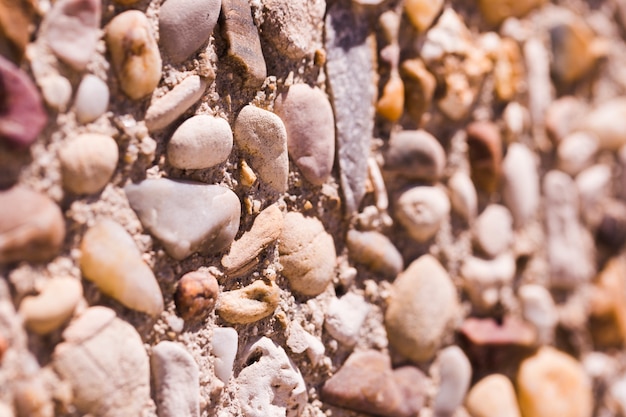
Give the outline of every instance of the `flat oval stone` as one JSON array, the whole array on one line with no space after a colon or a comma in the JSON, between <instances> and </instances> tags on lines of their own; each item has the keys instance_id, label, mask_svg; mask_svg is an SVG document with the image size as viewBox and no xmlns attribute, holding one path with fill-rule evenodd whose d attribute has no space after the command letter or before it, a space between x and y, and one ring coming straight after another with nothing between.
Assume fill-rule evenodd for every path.
<instances>
[{"instance_id":1,"label":"flat oval stone","mask_svg":"<svg viewBox=\"0 0 626 417\"><path fill-rule=\"evenodd\" d=\"M47 261L54 257L61 249L65 236L65 224L62 212L56 203L46 196L22 187L18 186L5 191L0 191L0 264L22 261L37 262Z\"/></svg>"},{"instance_id":2,"label":"flat oval stone","mask_svg":"<svg viewBox=\"0 0 626 417\"><path fill-rule=\"evenodd\" d=\"M127 307L157 317L163 310L163 297L158 283L151 269L142 259L141 254L132 238L124 228L112 220L106 219L99 222L88 230L81 243L80 269L84 277L95 284L101 292L113 298Z\"/></svg>"},{"instance_id":3,"label":"flat oval stone","mask_svg":"<svg viewBox=\"0 0 626 417\"><path fill-rule=\"evenodd\" d=\"M138 184L129 184L124 188L132 209L136 212L143 226L162 243L168 254L177 260L181 260L197 252L208 254L219 252L229 247L238 231L241 212L241 205L238 196L227 188L217 185L209 185L201 183L178 181L162 178L160 179L147 179Z\"/></svg>"},{"instance_id":4,"label":"flat oval stone","mask_svg":"<svg viewBox=\"0 0 626 417\"><path fill-rule=\"evenodd\" d=\"M355 230L349 230L346 237L346 242L349 252L349 257L356 262L366 265L369 269L388 277L394 277L402 271L404 267L404 262L401 254L391 241L384 235L375 231L366 231L362 232Z\"/></svg>"},{"instance_id":5,"label":"flat oval stone","mask_svg":"<svg viewBox=\"0 0 626 417\"><path fill-rule=\"evenodd\" d=\"M534 154L524 145L518 143L514 143L509 146L507 154L503 163L503 200L513 216L514 224L515 228L518 229L525 225L530 220L535 217L539 206L539 176Z\"/></svg>"},{"instance_id":6,"label":"flat oval stone","mask_svg":"<svg viewBox=\"0 0 626 417\"><path fill-rule=\"evenodd\" d=\"M458 309L458 297L454 286L447 272L442 266L439 261L430 255L424 255L411 263L408 268L397 277L392 286L392 293L385 316L385 325L391 346L404 356L415 362L422 362L430 360L435 354L444 339L450 335L454 319Z\"/></svg>"},{"instance_id":7,"label":"flat oval stone","mask_svg":"<svg viewBox=\"0 0 626 417\"><path fill-rule=\"evenodd\" d=\"M276 103L276 111L286 126L288 149L289 154L304 176L306 180L315 185L321 185L328 179L331 173L334 160L335 148L335 134L333 110L325 94L319 88L312 88L305 84L297 84L290 87L288 91L278 97Z\"/></svg>"},{"instance_id":8,"label":"flat oval stone","mask_svg":"<svg viewBox=\"0 0 626 417\"><path fill-rule=\"evenodd\" d=\"M463 351L457 346L448 346L439 353L437 360L438 371L440 380L439 389L434 399L433 407L434 415L438 417L448 417L453 416L458 407L462 404L470 384L472 373L472 366Z\"/></svg>"},{"instance_id":9,"label":"flat oval stone","mask_svg":"<svg viewBox=\"0 0 626 417\"><path fill-rule=\"evenodd\" d=\"M203 169L215 166L226 161L230 155L233 145L233 134L227 120L207 115L197 115L188 119L179 126L172 136L167 146L168 161L172 166L182 169Z\"/></svg>"},{"instance_id":10,"label":"flat oval stone","mask_svg":"<svg viewBox=\"0 0 626 417\"><path fill-rule=\"evenodd\" d=\"M145 120L146 125L150 131L158 131L168 126L182 115L198 101L202 96L207 86L206 80L197 75L193 75L186 78L177 85L170 91L163 96L152 102L146 113Z\"/></svg>"},{"instance_id":11,"label":"flat oval stone","mask_svg":"<svg viewBox=\"0 0 626 417\"><path fill-rule=\"evenodd\" d=\"M408 233L411 237L419 242L424 242L433 237L437 232L444 219L449 215L450 209L450 202L446 193L439 188L431 186L416 186L406 191L398 198L396 210L396 216L401 224L405 227Z\"/></svg>"},{"instance_id":12,"label":"flat oval stone","mask_svg":"<svg viewBox=\"0 0 626 417\"><path fill-rule=\"evenodd\" d=\"M586 132L576 132L565 137L560 143L557 148L558 168L564 172L574 176L593 164L594 159L599 149L598 139L595 136Z\"/></svg>"},{"instance_id":13,"label":"flat oval stone","mask_svg":"<svg viewBox=\"0 0 626 417\"><path fill-rule=\"evenodd\" d=\"M488 256L492 258L501 254L509 248L513 240L513 219L509 210L502 205L492 204L487 206L477 219L474 225L474 240L477 246Z\"/></svg>"},{"instance_id":14,"label":"flat oval stone","mask_svg":"<svg viewBox=\"0 0 626 417\"><path fill-rule=\"evenodd\" d=\"M449 180L447 185L450 192L450 200L453 209L471 224L475 219L478 207L478 199L476 189L470 178L465 172L457 171Z\"/></svg>"},{"instance_id":15,"label":"flat oval stone","mask_svg":"<svg viewBox=\"0 0 626 417\"><path fill-rule=\"evenodd\" d=\"M502 167L502 139L498 127L494 124L490 122L472 122L466 129L469 158L471 169L471 177L477 187L488 192L494 192L499 186Z\"/></svg>"},{"instance_id":16,"label":"flat oval stone","mask_svg":"<svg viewBox=\"0 0 626 417\"><path fill-rule=\"evenodd\" d=\"M108 106L110 94L107 84L97 76L88 73L82 80L76 93L75 104L77 118L80 123L88 123L97 119L104 114Z\"/></svg>"},{"instance_id":17,"label":"flat oval stone","mask_svg":"<svg viewBox=\"0 0 626 417\"><path fill-rule=\"evenodd\" d=\"M419 180L433 182L437 181L441 176L446 163L446 157L444 149L436 138L429 133L423 130L415 131L401 131L394 135L389 142L389 148L385 160L385 169L396 172L412 180Z\"/></svg>"},{"instance_id":18,"label":"flat oval stone","mask_svg":"<svg viewBox=\"0 0 626 417\"><path fill-rule=\"evenodd\" d=\"M287 133L284 123L276 114L252 105L246 105L239 113L234 125L234 137L236 145L250 155L249 163L258 174L260 179L272 189L277 192L284 193L288 187L289 161L287 147Z\"/></svg>"},{"instance_id":19,"label":"flat oval stone","mask_svg":"<svg viewBox=\"0 0 626 417\"><path fill-rule=\"evenodd\" d=\"M600 149L613 151L618 149L626 143L626 98L619 97L603 103L588 113L581 122L581 126L579 126L579 130L584 130L592 133L598 138L598 142Z\"/></svg>"},{"instance_id":20,"label":"flat oval stone","mask_svg":"<svg viewBox=\"0 0 626 417\"><path fill-rule=\"evenodd\" d=\"M127 10L114 17L106 28L105 40L110 53L113 67L117 75L122 90L130 99L139 100L151 94L157 86L161 78L162 70L162 62L157 43L152 33L152 29L149 21L145 14L137 10Z\"/></svg>"},{"instance_id":21,"label":"flat oval stone","mask_svg":"<svg viewBox=\"0 0 626 417\"><path fill-rule=\"evenodd\" d=\"M501 374L492 374L477 382L469 392L465 401L466 408L472 417L521 417L513 385L507 377Z\"/></svg>"},{"instance_id":22,"label":"flat oval stone","mask_svg":"<svg viewBox=\"0 0 626 417\"><path fill-rule=\"evenodd\" d=\"M197 51L210 37L219 17L221 6L220 0L201 1L197 0L169 0L162 5L159 15L159 41L167 55L174 64L184 61Z\"/></svg>"},{"instance_id":23,"label":"flat oval stone","mask_svg":"<svg viewBox=\"0 0 626 417\"><path fill-rule=\"evenodd\" d=\"M290 212L285 215L282 233L279 239L279 245L280 261L283 266L283 273L288 280L293 291L309 296L316 296L324 291L333 278L336 260L336 255L334 243L332 236L326 232L322 223L317 218L304 217L301 213Z\"/></svg>"}]
</instances>

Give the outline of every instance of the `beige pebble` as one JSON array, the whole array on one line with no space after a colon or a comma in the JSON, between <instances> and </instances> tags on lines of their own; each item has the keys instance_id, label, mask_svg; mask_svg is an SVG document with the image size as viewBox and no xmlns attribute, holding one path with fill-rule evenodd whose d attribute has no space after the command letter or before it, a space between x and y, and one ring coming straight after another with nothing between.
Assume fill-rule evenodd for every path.
<instances>
[{"instance_id":1,"label":"beige pebble","mask_svg":"<svg viewBox=\"0 0 626 417\"><path fill-rule=\"evenodd\" d=\"M134 100L139 100L151 94L157 86L161 78L161 73L162 62L157 43L152 33L152 29L149 21L145 14L137 10L129 10L119 14L111 20L106 29L105 40L110 53L113 67L118 77L122 91L130 98Z\"/></svg>"},{"instance_id":2,"label":"beige pebble","mask_svg":"<svg viewBox=\"0 0 626 417\"><path fill-rule=\"evenodd\" d=\"M573 417L591 417L593 413L593 400L591 384L580 363L572 357L553 348L545 346L541 348L535 355L523 361L520 366L516 380L520 408L523 416L544 417L564 416Z\"/></svg>"},{"instance_id":3,"label":"beige pebble","mask_svg":"<svg viewBox=\"0 0 626 417\"><path fill-rule=\"evenodd\" d=\"M504 252L511 246L513 239L513 219L511 213L506 207L496 204L489 204L476 220L473 228L474 240L475 244L483 253L492 258Z\"/></svg>"},{"instance_id":4,"label":"beige pebble","mask_svg":"<svg viewBox=\"0 0 626 417\"><path fill-rule=\"evenodd\" d=\"M433 237L437 232L442 222L448 217L450 210L450 202L448 197L444 191L437 187L431 186L416 186L404 192L397 201L396 216L401 224L405 227L409 235L419 242L424 242Z\"/></svg>"},{"instance_id":5,"label":"beige pebble","mask_svg":"<svg viewBox=\"0 0 626 417\"><path fill-rule=\"evenodd\" d=\"M392 75L385 85L376 106L377 113L389 120L393 122L399 120L403 113L405 92L403 82L397 72L393 72Z\"/></svg>"},{"instance_id":6,"label":"beige pebble","mask_svg":"<svg viewBox=\"0 0 626 417\"><path fill-rule=\"evenodd\" d=\"M68 79L60 75L48 75L37 80L40 87L43 98L48 106L54 109L62 112L66 110L72 95L72 85Z\"/></svg>"},{"instance_id":7,"label":"beige pebble","mask_svg":"<svg viewBox=\"0 0 626 417\"><path fill-rule=\"evenodd\" d=\"M575 176L586 168L592 165L599 148L597 138L593 135L586 132L576 132L564 137L559 144L557 150L558 163L558 168L569 175Z\"/></svg>"},{"instance_id":8,"label":"beige pebble","mask_svg":"<svg viewBox=\"0 0 626 417\"><path fill-rule=\"evenodd\" d=\"M519 143L515 143L510 145L506 156L503 163L503 189L502 194L504 202L513 215L514 225L516 229L520 228L525 225L536 216L540 201L539 188L539 177L535 156L529 148Z\"/></svg>"},{"instance_id":9,"label":"beige pebble","mask_svg":"<svg viewBox=\"0 0 626 417\"><path fill-rule=\"evenodd\" d=\"M590 112L587 113L584 118L580 121L579 130L585 130L593 134L597 137L599 146L601 150L617 150L626 143L626 98L622 97L618 97L604 102Z\"/></svg>"},{"instance_id":10,"label":"beige pebble","mask_svg":"<svg viewBox=\"0 0 626 417\"><path fill-rule=\"evenodd\" d=\"M402 256L391 240L381 233L374 231L365 231L349 230L346 237L346 242L349 252L349 257L356 262L366 265L368 269L388 277L394 277L403 270L404 265Z\"/></svg>"},{"instance_id":11,"label":"beige pebble","mask_svg":"<svg viewBox=\"0 0 626 417\"><path fill-rule=\"evenodd\" d=\"M470 384L472 373L472 366L464 352L457 346L448 346L440 351L437 358L437 367L439 379L439 389L435 397L432 405L435 417L452 417L457 409L462 404Z\"/></svg>"},{"instance_id":12,"label":"beige pebble","mask_svg":"<svg viewBox=\"0 0 626 417\"><path fill-rule=\"evenodd\" d=\"M555 303L549 291L543 286L536 284L524 284L518 290L518 296L521 303L522 315L525 320L533 325L536 329L540 342L547 343L552 341L554 337L554 330L558 322L558 315Z\"/></svg>"},{"instance_id":13,"label":"beige pebble","mask_svg":"<svg viewBox=\"0 0 626 417\"><path fill-rule=\"evenodd\" d=\"M325 231L324 226L317 218L304 217L301 213L289 212L284 217L283 229L279 239L279 245L280 261L283 266L283 273L290 283L292 290L307 296L316 296L324 291L333 278L336 260L336 255L333 237Z\"/></svg>"},{"instance_id":14,"label":"beige pebble","mask_svg":"<svg viewBox=\"0 0 626 417\"><path fill-rule=\"evenodd\" d=\"M521 417L513 385L507 377L501 374L492 374L480 380L480 381L473 386L466 397L465 404L468 411L472 417Z\"/></svg>"},{"instance_id":15,"label":"beige pebble","mask_svg":"<svg viewBox=\"0 0 626 417\"><path fill-rule=\"evenodd\" d=\"M20 304L18 313L24 318L24 322L27 328L32 331L39 334L47 334L57 329L71 317L78 303L82 297L82 285L78 279L67 277L54 278L46 282L44 287L39 295L25 297Z\"/></svg>"},{"instance_id":16,"label":"beige pebble","mask_svg":"<svg viewBox=\"0 0 626 417\"><path fill-rule=\"evenodd\" d=\"M385 157L385 169L393 172L397 172L405 177L414 180L418 180L430 182L435 182L442 176L446 163L446 155L444 150L439 141L432 135L424 130L403 130L393 135L389 142L389 148Z\"/></svg>"},{"instance_id":17,"label":"beige pebble","mask_svg":"<svg viewBox=\"0 0 626 417\"><path fill-rule=\"evenodd\" d=\"M521 88L525 76L521 50L518 44L515 40L509 38L505 38L500 41L500 46L496 54L494 69L495 93L500 100L507 101L512 100Z\"/></svg>"},{"instance_id":18,"label":"beige pebble","mask_svg":"<svg viewBox=\"0 0 626 417\"><path fill-rule=\"evenodd\" d=\"M84 277L95 283L101 292L115 299L127 307L156 317L163 311L163 297L157 281L151 269L142 259L141 254L132 238L125 229L114 221L106 219L99 222L88 230L81 243L81 251L80 266Z\"/></svg>"},{"instance_id":19,"label":"beige pebble","mask_svg":"<svg viewBox=\"0 0 626 417\"><path fill-rule=\"evenodd\" d=\"M548 134L552 141L558 144L567 136L574 132L589 111L586 107L586 105L580 98L572 96L564 96L551 102L546 112L545 119L545 126Z\"/></svg>"},{"instance_id":20,"label":"beige pebble","mask_svg":"<svg viewBox=\"0 0 626 417\"><path fill-rule=\"evenodd\" d=\"M221 318L230 323L239 324L253 323L271 315L272 315L278 305L280 296L280 290L272 280L269 285L262 280L258 280L247 286L236 290L222 292L219 296L216 309Z\"/></svg>"},{"instance_id":21,"label":"beige pebble","mask_svg":"<svg viewBox=\"0 0 626 417\"><path fill-rule=\"evenodd\" d=\"M119 156L117 143L114 139L106 135L91 133L86 133L73 138L64 143L59 153L64 189L76 194L92 194L100 192L109 182L116 168Z\"/></svg>"},{"instance_id":22,"label":"beige pebble","mask_svg":"<svg viewBox=\"0 0 626 417\"><path fill-rule=\"evenodd\" d=\"M441 12L444 2L443 0L407 0L404 5L405 12L410 21L419 32L423 32L431 26L435 19Z\"/></svg>"},{"instance_id":23,"label":"beige pebble","mask_svg":"<svg viewBox=\"0 0 626 417\"><path fill-rule=\"evenodd\" d=\"M176 120L201 98L207 86L207 80L197 75L191 75L179 83L170 91L163 96L152 102L146 113L145 120L146 125L150 131L157 131L166 127Z\"/></svg>"},{"instance_id":24,"label":"beige pebble","mask_svg":"<svg viewBox=\"0 0 626 417\"><path fill-rule=\"evenodd\" d=\"M105 81L96 76L91 74L87 74L83 78L80 83L76 93L75 102L76 115L79 122L84 123L88 123L94 121L104 114L109 104L110 94L109 89Z\"/></svg>"},{"instance_id":25,"label":"beige pebble","mask_svg":"<svg viewBox=\"0 0 626 417\"><path fill-rule=\"evenodd\" d=\"M167 146L167 154L169 163L176 168L185 169L203 169L212 167L227 161L233 146L233 134L228 122L223 118L206 115L197 115L188 119L179 126L172 136Z\"/></svg>"},{"instance_id":26,"label":"beige pebble","mask_svg":"<svg viewBox=\"0 0 626 417\"><path fill-rule=\"evenodd\" d=\"M476 217L478 204L477 199L478 199L476 189L470 177L465 173L461 171L457 171L449 180L447 185L450 193L450 200L453 209L464 218L470 225Z\"/></svg>"},{"instance_id":27,"label":"beige pebble","mask_svg":"<svg viewBox=\"0 0 626 417\"><path fill-rule=\"evenodd\" d=\"M424 255L411 263L408 268L397 277L392 286L392 291L385 317L385 323L390 345L404 356L415 362L428 361L433 357L445 338L451 335L453 324L458 308L458 297L454 286L447 272L435 257L428 255Z\"/></svg>"}]
</instances>

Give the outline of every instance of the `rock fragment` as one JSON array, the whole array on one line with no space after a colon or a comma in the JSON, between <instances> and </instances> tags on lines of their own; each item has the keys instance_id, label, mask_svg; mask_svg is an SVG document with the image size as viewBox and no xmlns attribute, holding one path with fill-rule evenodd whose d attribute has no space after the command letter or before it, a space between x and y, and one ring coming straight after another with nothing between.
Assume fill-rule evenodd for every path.
<instances>
[{"instance_id":1,"label":"rock fragment","mask_svg":"<svg viewBox=\"0 0 626 417\"><path fill-rule=\"evenodd\" d=\"M487 192L494 192L498 188L502 171L502 139L498 127L491 122L473 122L466 128L469 159L471 170L471 177L477 187Z\"/></svg>"},{"instance_id":2,"label":"rock fragment","mask_svg":"<svg viewBox=\"0 0 626 417\"><path fill-rule=\"evenodd\" d=\"M362 232L355 230L351 230L347 232L346 243L348 247L350 259L365 265L374 272L380 273L388 277L396 277L403 269L403 259L401 254L391 241L384 235L375 231L366 231Z\"/></svg>"},{"instance_id":3,"label":"rock fragment","mask_svg":"<svg viewBox=\"0 0 626 417\"><path fill-rule=\"evenodd\" d=\"M407 16L412 24L419 32L423 32L430 27L441 11L443 7L444 1L440 0L431 1L427 0L409 0L405 2L404 9Z\"/></svg>"},{"instance_id":4,"label":"rock fragment","mask_svg":"<svg viewBox=\"0 0 626 417\"><path fill-rule=\"evenodd\" d=\"M552 71L559 81L568 84L579 80L589 73L595 65L602 52L593 32L582 19L573 17L562 22L559 22L550 27L549 32L551 44L552 60Z\"/></svg>"},{"instance_id":5,"label":"rock fragment","mask_svg":"<svg viewBox=\"0 0 626 417\"><path fill-rule=\"evenodd\" d=\"M238 343L238 333L234 328L226 327L213 328L213 336L211 340L212 348L212 353L215 357L214 366L215 374L225 385L229 381L232 375L234 361L237 353Z\"/></svg>"},{"instance_id":6,"label":"rock fragment","mask_svg":"<svg viewBox=\"0 0 626 417\"><path fill-rule=\"evenodd\" d=\"M273 281L268 284L261 280L257 280L251 284L240 289L223 292L219 296L216 309L221 318L230 323L237 324L246 324L258 321L273 314L279 302L280 290Z\"/></svg>"},{"instance_id":7,"label":"rock fragment","mask_svg":"<svg viewBox=\"0 0 626 417\"><path fill-rule=\"evenodd\" d=\"M405 98L404 99L406 110L415 124L420 126L423 114L427 111L431 104L437 83L435 77L426 67L423 61L419 59L409 59L402 62L399 70L404 83Z\"/></svg>"},{"instance_id":8,"label":"rock fragment","mask_svg":"<svg viewBox=\"0 0 626 417\"><path fill-rule=\"evenodd\" d=\"M424 242L433 237L437 232L441 224L449 214L450 210L450 202L448 197L444 191L437 187L431 186L417 186L411 188L406 191L398 198L396 212L396 216L401 224L405 227L408 233L411 237L419 242Z\"/></svg>"},{"instance_id":9,"label":"rock fragment","mask_svg":"<svg viewBox=\"0 0 626 417\"><path fill-rule=\"evenodd\" d=\"M330 303L325 317L324 326L330 335L341 343L347 346L353 346L356 344L359 332L370 310L370 306L362 296L352 293L348 293L339 299L335 297Z\"/></svg>"},{"instance_id":10,"label":"rock fragment","mask_svg":"<svg viewBox=\"0 0 626 417\"><path fill-rule=\"evenodd\" d=\"M194 320L198 321L203 319L215 308L219 293L219 286L217 280L213 274L207 271L199 270L186 273L178 282L174 297L177 313L185 320Z\"/></svg>"},{"instance_id":11,"label":"rock fragment","mask_svg":"<svg viewBox=\"0 0 626 417\"><path fill-rule=\"evenodd\" d=\"M505 376L501 374L492 374L478 381L469 392L466 399L465 404L468 411L473 417L521 417L514 388L510 380Z\"/></svg>"},{"instance_id":12,"label":"rock fragment","mask_svg":"<svg viewBox=\"0 0 626 417\"><path fill-rule=\"evenodd\" d=\"M516 270L515 257L510 253L504 253L491 260L487 260L473 256L469 256L465 258L461 267L460 274L463 278L464 286L474 306L479 309L492 309L500 300L502 291L506 290L512 283Z\"/></svg>"},{"instance_id":13,"label":"rock fragment","mask_svg":"<svg viewBox=\"0 0 626 417\"><path fill-rule=\"evenodd\" d=\"M320 339L308 332L297 322L291 322L289 328L289 334L286 342L291 351L295 353L302 353L306 351L306 353L313 366L319 365L322 361L324 357L325 349L324 343Z\"/></svg>"},{"instance_id":14,"label":"rock fragment","mask_svg":"<svg viewBox=\"0 0 626 417\"><path fill-rule=\"evenodd\" d=\"M506 156L503 163L503 187L502 194L504 202L513 216L514 226L517 230L522 227L535 217L539 204L540 199L539 192L539 176L534 155L526 146L518 143L515 143L510 145Z\"/></svg>"},{"instance_id":15,"label":"rock fragment","mask_svg":"<svg viewBox=\"0 0 626 417\"><path fill-rule=\"evenodd\" d=\"M481 251L491 258L501 254L509 248L513 240L513 219L509 210L505 206L494 204L487 206L477 219L473 227L474 235L474 241Z\"/></svg>"},{"instance_id":16,"label":"rock fragment","mask_svg":"<svg viewBox=\"0 0 626 417\"><path fill-rule=\"evenodd\" d=\"M478 206L476 188L468 175L462 171L458 171L448 180L448 188L450 192L450 199L452 208L471 224L475 219Z\"/></svg>"},{"instance_id":17,"label":"rock fragment","mask_svg":"<svg viewBox=\"0 0 626 417\"><path fill-rule=\"evenodd\" d=\"M152 102L146 113L145 119L146 125L150 131L158 131L163 129L171 124L196 103L202 96L207 86L207 80L197 75L192 75L187 77L166 94Z\"/></svg>"},{"instance_id":18,"label":"rock fragment","mask_svg":"<svg viewBox=\"0 0 626 417\"><path fill-rule=\"evenodd\" d=\"M84 123L89 123L97 119L104 114L109 104L110 93L107 84L97 76L91 74L87 74L83 78L77 90L75 100L76 115L79 122Z\"/></svg>"},{"instance_id":19,"label":"rock fragment","mask_svg":"<svg viewBox=\"0 0 626 417\"><path fill-rule=\"evenodd\" d=\"M440 352L437 359L438 363L438 372L440 381L439 388L434 400L433 407L435 417L449 417L453 415L458 407L462 404L470 384L472 373L472 367L468 359L461 349L457 346L449 346Z\"/></svg>"},{"instance_id":20,"label":"rock fragment","mask_svg":"<svg viewBox=\"0 0 626 417\"><path fill-rule=\"evenodd\" d=\"M389 142L389 149L386 155L385 162L385 168L393 172L397 172L406 177L412 180L418 180L430 182L436 182L441 176L446 164L446 155L444 149L436 138L429 133L423 130L411 131L405 130L394 134Z\"/></svg>"},{"instance_id":21,"label":"rock fragment","mask_svg":"<svg viewBox=\"0 0 626 417\"><path fill-rule=\"evenodd\" d=\"M580 122L579 129L587 131L593 134L597 137L600 149L614 151L618 149L626 143L626 134L624 133L626 128L626 98L618 97L607 101L601 104L586 115Z\"/></svg>"},{"instance_id":22,"label":"rock fragment","mask_svg":"<svg viewBox=\"0 0 626 417\"><path fill-rule=\"evenodd\" d=\"M522 17L543 4L546 0L527 0L515 2L512 2L508 0L498 0L494 1L488 0L480 0L478 3L480 10L483 16L488 23L494 25L498 25L504 21L507 17Z\"/></svg>"}]
</instances>

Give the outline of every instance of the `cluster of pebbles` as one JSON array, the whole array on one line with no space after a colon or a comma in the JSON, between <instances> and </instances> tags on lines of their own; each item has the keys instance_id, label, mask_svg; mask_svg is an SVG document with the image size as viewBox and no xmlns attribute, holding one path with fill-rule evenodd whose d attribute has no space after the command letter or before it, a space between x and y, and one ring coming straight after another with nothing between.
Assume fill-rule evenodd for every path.
<instances>
[{"instance_id":1,"label":"cluster of pebbles","mask_svg":"<svg viewBox=\"0 0 626 417\"><path fill-rule=\"evenodd\" d=\"M615 0L164 0L0 0L0 417L16 417L385 416L555 417L626 416L626 155L626 0Z\"/></svg>"}]
</instances>

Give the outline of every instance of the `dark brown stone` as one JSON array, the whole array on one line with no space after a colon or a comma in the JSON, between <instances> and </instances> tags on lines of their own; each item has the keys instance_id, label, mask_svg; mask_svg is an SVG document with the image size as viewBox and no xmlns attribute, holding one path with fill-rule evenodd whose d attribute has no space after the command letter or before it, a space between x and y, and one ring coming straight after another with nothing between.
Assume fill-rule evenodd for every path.
<instances>
[{"instance_id":1,"label":"dark brown stone","mask_svg":"<svg viewBox=\"0 0 626 417\"><path fill-rule=\"evenodd\" d=\"M193 271L186 274L180 279L174 296L177 312L185 321L198 321L204 318L214 309L217 299L219 291L218 283L216 279L211 273L203 271Z\"/></svg>"},{"instance_id":2,"label":"dark brown stone","mask_svg":"<svg viewBox=\"0 0 626 417\"><path fill-rule=\"evenodd\" d=\"M471 177L477 187L489 193L496 191L500 182L502 159L502 141L499 129L496 125L490 122L472 122L466 129L469 158L471 169Z\"/></svg>"}]
</instances>

